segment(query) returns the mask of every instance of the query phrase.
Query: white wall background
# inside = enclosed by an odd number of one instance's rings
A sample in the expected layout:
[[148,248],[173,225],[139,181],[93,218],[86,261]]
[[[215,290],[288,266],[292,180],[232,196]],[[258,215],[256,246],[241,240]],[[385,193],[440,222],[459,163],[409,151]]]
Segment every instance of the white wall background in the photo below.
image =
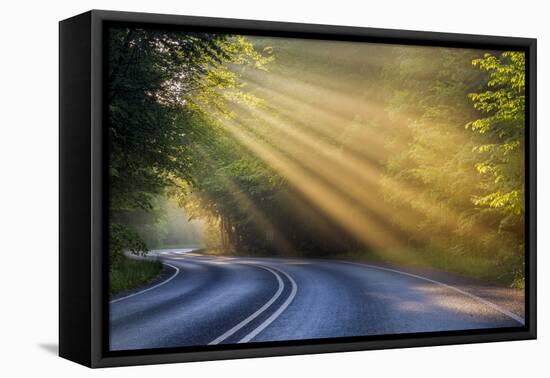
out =
[[[550,372],[550,329],[547,322],[549,314],[548,287],[550,283],[546,253],[549,249],[548,226],[549,200],[543,194],[550,189],[544,163],[550,163],[547,103],[549,84],[550,27],[544,1],[415,0],[357,1],[340,0],[326,1],[273,0],[269,1],[221,0],[154,0],[8,1],[1,4],[0,39],[0,222],[0,375],[4,377],[34,376],[87,377],[147,377],[174,376],[199,377],[366,376],[478,377],[539,377]],[[347,353],[110,369],[93,371],[56,357],[54,352],[57,344],[58,148],[57,104],[58,78],[58,21],[93,8],[224,17],[334,24],[420,30],[534,37],[539,39],[538,101],[539,113],[539,341],[532,341]]]

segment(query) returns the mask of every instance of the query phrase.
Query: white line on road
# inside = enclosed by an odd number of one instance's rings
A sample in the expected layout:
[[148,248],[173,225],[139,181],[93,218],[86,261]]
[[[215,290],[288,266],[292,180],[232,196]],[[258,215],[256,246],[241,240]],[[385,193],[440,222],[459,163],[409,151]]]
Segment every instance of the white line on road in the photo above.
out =
[[163,262],[163,264],[164,264],[171,267],[176,270],[174,274],[164,281],[161,282],[153,286],[138,292],[119,298],[110,301],[109,303],[111,304],[124,300],[149,291],[159,287],[167,283],[177,276],[180,271],[181,270],[177,267],[171,264]]
[[368,267],[374,269],[382,270],[400,274],[408,276],[422,280],[445,287],[446,288],[454,291],[480,302],[509,317],[523,325],[525,324],[525,320],[521,317],[487,300],[475,295],[458,288],[442,282],[418,275],[397,270],[368,264],[351,262],[341,261],[345,263]]
[[239,341],[238,343],[244,343],[248,342],[254,338],[280,316],[285,309],[289,306],[294,299],[296,295],[297,291],[297,285],[293,278],[285,272],[281,270],[277,270],[284,274],[288,278],[291,283],[292,287],[291,293],[284,303],[267,319],[259,326]]
[[252,265],[266,270],[273,274],[277,278],[278,284],[278,288],[276,292],[269,301],[265,303],[262,307],[248,317],[226,332],[208,344],[209,345],[215,345],[220,343],[248,324],[270,307],[279,297],[283,291],[284,287],[284,283],[279,274],[278,274],[273,270],[264,266],[254,264]]

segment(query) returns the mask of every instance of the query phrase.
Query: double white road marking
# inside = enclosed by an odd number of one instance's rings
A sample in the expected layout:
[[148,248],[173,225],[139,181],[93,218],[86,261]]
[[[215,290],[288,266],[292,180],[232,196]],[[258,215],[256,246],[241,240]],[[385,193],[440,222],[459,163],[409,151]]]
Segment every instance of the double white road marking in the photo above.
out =
[[[297,293],[298,286],[293,278],[288,274],[282,270],[254,263],[246,263],[246,264],[266,270],[275,276],[278,286],[274,295],[263,305],[253,313],[233,327],[209,343],[209,345],[216,345],[222,342],[249,324],[270,308],[281,296],[285,288],[285,284],[281,274],[287,278],[291,285],[291,290],[289,295],[283,303],[265,320],[259,325],[238,341],[238,343],[246,343],[252,340],[279,317],[293,301]],[[394,269],[368,264],[352,262],[343,262],[350,264],[400,274],[435,284],[456,292],[484,304],[516,321],[521,324],[525,324],[525,320],[521,317],[485,299],[451,285],[425,277],[410,273]],[[164,262],[163,263],[175,269],[175,273],[166,280],[159,283],[144,290],[110,301],[111,304],[124,300],[149,291],[159,287],[169,282],[179,274],[180,269],[174,265]]]
[[274,268],[270,268],[266,266],[255,264],[249,264],[268,271],[276,277],[278,284],[278,288],[274,295],[261,307],[256,311],[239,323],[220,336],[213,340],[209,345],[216,345],[222,342],[250,323],[268,309],[281,295],[285,287],[284,282],[280,275],[277,273],[282,273],[288,279],[291,284],[291,290],[290,294],[287,298],[273,313],[273,314],[248,334],[238,341],[238,343],[245,343],[250,341],[266,328],[282,314],[295,298],[297,291],[297,285],[293,278],[285,272]]
[[[217,338],[208,344],[215,345],[222,342],[247,325],[267,310],[283,293],[285,286],[283,279],[279,274],[280,273],[287,277],[291,285],[291,290],[290,294],[284,302],[262,323],[248,334],[238,341],[238,343],[245,343],[250,341],[266,328],[282,314],[295,298],[297,291],[297,285],[294,279],[285,272],[278,269],[268,267],[263,265],[247,263],[249,265],[263,269],[269,272],[275,276],[277,280],[278,286],[277,290],[273,296],[262,306],[258,310]],[[175,270],[174,274],[167,279],[157,284],[140,291],[130,294],[126,296],[114,299],[109,302],[111,304],[131,298],[157,288],[169,282],[177,276],[180,272],[179,268],[169,263],[163,262],[165,265],[169,266]]]

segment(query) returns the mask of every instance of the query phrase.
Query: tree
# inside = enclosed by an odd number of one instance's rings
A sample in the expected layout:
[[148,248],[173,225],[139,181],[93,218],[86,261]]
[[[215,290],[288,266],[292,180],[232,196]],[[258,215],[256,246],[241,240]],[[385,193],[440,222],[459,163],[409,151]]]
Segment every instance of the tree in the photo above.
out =
[[470,96],[476,109],[483,113],[485,117],[477,119],[467,124],[467,128],[484,137],[484,142],[474,146],[473,150],[477,155],[476,168],[482,178],[482,192],[471,199],[478,208],[478,214],[494,217],[498,233],[493,242],[508,253],[498,257],[507,265],[513,267],[511,274],[514,280],[513,284],[520,287],[524,286],[525,216],[525,162],[524,157],[525,135],[525,53],[509,51],[498,54],[485,54],[483,58],[474,60],[472,64],[488,74],[489,78],[486,90],[481,92],[473,93]]
[[109,168],[111,227],[110,231],[113,248],[119,252],[124,248],[123,244],[115,241],[130,241],[129,234],[138,237],[121,222],[122,214],[139,210],[152,211],[154,198],[172,184],[175,177],[191,182],[194,161],[193,151],[188,147],[199,139],[208,145],[209,129],[216,126],[209,114],[214,111],[224,114],[230,112],[227,102],[247,99],[246,94],[240,89],[238,67],[248,66],[261,68],[267,60],[243,37],[220,34],[162,31],[141,29],[112,28],[109,37],[109,66],[108,70],[109,86],[109,145],[110,153]]
[[484,176],[484,184],[485,194],[474,197],[474,203],[480,206],[496,209],[505,216],[501,222],[501,227],[506,228],[513,224],[522,224],[524,212],[524,151],[525,109],[525,56],[523,52],[505,52],[498,56],[487,54],[482,58],[473,61],[473,65],[489,73],[488,90],[478,93],[473,93],[469,96],[473,101],[474,107],[488,116],[468,123],[467,127],[480,134],[485,135],[490,139],[485,143],[475,146],[474,151],[478,153],[481,159],[476,165],[477,170]]
[[[472,243],[478,239],[470,237],[475,230],[483,227],[478,219],[475,223],[469,217],[472,207],[471,198],[479,192],[479,181],[474,166],[474,157],[471,151],[476,142],[476,137],[463,128],[466,123],[476,118],[478,114],[468,101],[468,94],[474,90],[481,89],[485,79],[483,75],[470,65],[475,56],[473,50],[439,49],[418,49],[404,48],[395,65],[388,69],[388,86],[392,96],[389,101],[388,110],[393,116],[395,127],[394,144],[399,146],[386,162],[386,174],[383,180],[383,190],[387,201],[398,208],[395,220],[409,234],[412,241],[427,244],[431,248],[445,250],[445,253],[460,253],[466,249],[473,249]],[[402,213],[408,214],[416,221],[412,224],[404,223]]]
[[[387,159],[383,188],[385,198],[396,210],[395,222],[410,234],[411,247],[418,250],[425,249],[424,257],[432,259],[443,268],[455,269],[462,263],[467,271],[476,271],[476,275],[499,280],[521,286],[523,281],[524,197],[524,138],[525,65],[523,52],[506,52],[495,55],[487,53],[480,59],[473,50],[442,49],[408,49],[404,48],[395,65],[388,68],[388,89],[391,94],[388,109],[397,124],[393,144],[401,147]],[[415,223],[405,222],[403,214],[412,214]],[[408,189],[396,190],[396,186]]]

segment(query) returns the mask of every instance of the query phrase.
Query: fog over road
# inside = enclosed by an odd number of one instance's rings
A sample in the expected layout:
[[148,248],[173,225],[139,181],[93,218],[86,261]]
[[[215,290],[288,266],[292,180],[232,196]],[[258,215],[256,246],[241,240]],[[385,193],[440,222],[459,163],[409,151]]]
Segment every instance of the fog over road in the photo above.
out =
[[205,256],[186,250],[156,251],[156,256],[167,265],[169,270],[162,280],[140,290],[114,297],[110,305],[110,350],[121,350],[218,344],[358,336],[403,333],[522,326],[523,318],[523,299],[517,290],[493,287],[470,283],[445,281],[440,277],[416,274],[386,267],[319,259],[245,258]]

